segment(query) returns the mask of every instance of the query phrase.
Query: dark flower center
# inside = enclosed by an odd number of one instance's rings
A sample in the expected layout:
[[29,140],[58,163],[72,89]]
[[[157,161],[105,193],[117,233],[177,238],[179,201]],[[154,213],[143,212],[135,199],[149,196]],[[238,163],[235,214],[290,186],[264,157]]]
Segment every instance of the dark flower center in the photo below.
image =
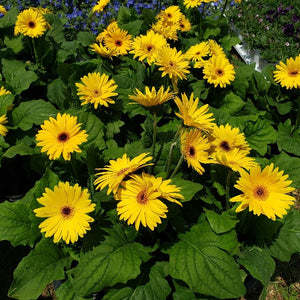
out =
[[189,149],[189,156],[194,157],[195,155],[195,148],[191,146]]
[[231,149],[228,142],[227,141],[223,141],[220,143],[220,147],[225,151],[230,151]]
[[120,40],[116,40],[115,43],[115,45],[119,47],[122,46],[122,41]]
[[294,77],[298,75],[298,71],[291,71],[290,74],[290,76]]
[[257,186],[256,188],[255,186],[254,193],[254,197],[259,200],[266,200],[268,196],[268,194],[269,194],[267,189],[263,186]]
[[148,46],[147,49],[148,53],[149,52],[154,48],[152,46]]
[[217,69],[216,72],[217,76],[221,77],[222,76],[224,75],[224,71],[221,69]]
[[72,216],[73,212],[73,211],[72,207],[68,206],[64,206],[61,210],[61,212],[62,216],[67,218]]
[[126,172],[129,168],[127,167],[125,168],[123,168],[115,175],[119,176]]
[[60,134],[59,133],[58,140],[63,143],[67,141],[69,138],[69,134],[64,132]]
[[99,90],[97,89],[94,90],[94,95],[99,96],[101,94]]
[[148,202],[148,198],[146,193],[146,189],[145,189],[140,192],[139,193],[137,196],[137,202],[140,204],[146,204]]
[[169,18],[173,17],[172,16],[172,14],[168,13],[167,16]]
[[175,62],[170,61],[169,64],[172,68],[175,64],[173,63]]
[[36,24],[32,21],[31,20],[28,24],[29,27],[31,28],[35,28],[36,26]]

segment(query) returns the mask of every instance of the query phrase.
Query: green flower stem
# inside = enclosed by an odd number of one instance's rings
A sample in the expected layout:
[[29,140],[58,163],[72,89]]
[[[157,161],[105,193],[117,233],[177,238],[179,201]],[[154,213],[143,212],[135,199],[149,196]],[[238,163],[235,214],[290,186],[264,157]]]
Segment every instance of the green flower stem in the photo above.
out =
[[173,139],[172,143],[170,147],[168,158],[165,166],[165,171],[167,174],[167,176],[168,178],[171,162],[173,150],[177,142],[176,141],[178,137],[178,135],[179,135],[182,128],[182,125],[180,125]]
[[171,80],[171,81],[173,88],[174,92],[177,93],[179,92],[177,84],[177,78],[172,77]]
[[170,177],[170,179],[174,177],[177,173],[179,169],[180,168],[184,158],[183,154],[182,154],[173,172]]
[[34,52],[34,56],[35,62],[38,66],[39,67],[40,67],[40,63],[38,57],[36,43],[35,38],[31,38],[33,50]]
[[[157,136],[157,113],[155,110],[153,113],[153,134],[152,151],[152,156],[154,159],[155,155],[156,142]],[[150,170],[150,174],[152,173],[153,169],[153,165],[151,165]]]
[[226,182],[226,210],[229,210],[230,208],[229,199],[230,201],[230,186],[232,174],[231,168],[228,172]]
[[226,9],[228,2],[228,0],[225,0],[225,1],[221,14],[221,18],[224,17],[224,13]]

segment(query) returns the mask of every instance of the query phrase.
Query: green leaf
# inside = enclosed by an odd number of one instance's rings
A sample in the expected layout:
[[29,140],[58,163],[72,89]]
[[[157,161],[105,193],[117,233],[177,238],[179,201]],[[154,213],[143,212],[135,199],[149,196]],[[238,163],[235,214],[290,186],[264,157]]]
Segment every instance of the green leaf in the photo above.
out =
[[130,241],[119,225],[115,225],[113,229],[107,230],[110,234],[102,244],[93,248],[93,250],[83,255],[80,259],[78,266],[74,269],[73,290],[77,295],[82,296],[101,290],[107,286],[112,286],[118,283],[124,283],[131,279],[136,278],[140,273],[140,266],[142,261],[147,261],[150,257],[146,249],[140,244]]
[[235,68],[236,74],[235,79],[232,84],[234,88],[235,93],[243,99],[246,99],[246,94],[247,90],[249,87],[249,83],[253,74],[255,71],[255,63],[253,63],[249,65],[244,64],[240,64],[239,63],[238,68]]
[[270,254],[281,261],[285,261],[286,262],[290,261],[291,255],[295,253],[300,252],[300,212],[294,211],[286,217],[284,225],[280,229],[278,237],[275,240],[271,245],[269,249]]
[[77,40],[81,43],[83,47],[87,47],[95,42],[95,35],[93,33],[89,32],[82,32],[82,31],[77,34]]
[[253,277],[260,281],[265,287],[269,283],[270,279],[273,274],[275,270],[275,263],[266,249],[262,249],[256,246],[248,247],[243,250],[239,257],[237,261],[248,270]]
[[85,298],[75,295],[72,289],[72,284],[70,280],[67,280],[58,287],[59,288],[55,290],[55,295],[57,300],[85,300],[88,298]]
[[143,21],[139,20],[135,20],[135,21],[130,22],[121,26],[121,28],[127,31],[128,31],[128,33],[134,36],[138,35],[140,32],[141,28],[143,24]]
[[3,157],[12,158],[16,156],[17,155],[25,156],[26,155],[30,155],[41,152],[23,143],[20,143],[9,148],[8,150],[4,152]]
[[8,110],[8,109],[13,103],[14,99],[14,95],[10,94],[7,94],[0,96],[0,115],[6,114]]
[[[169,286],[168,282],[165,278],[168,274],[168,262],[157,262],[150,270],[149,276],[147,273],[142,273],[140,280],[137,280],[137,286],[133,288],[126,287],[121,289],[112,289],[105,294],[102,300],[115,300],[124,299],[137,300],[141,299],[154,300],[158,299],[163,300],[167,298],[171,291],[171,287]],[[147,284],[143,284],[143,279],[147,280]]]
[[281,152],[282,149],[287,152],[300,156],[300,128],[299,128],[294,131],[293,130],[292,126],[291,121],[289,118],[288,120],[286,120],[284,124],[280,123],[278,127],[278,136],[277,141],[278,147]]
[[186,202],[192,200],[192,199],[196,193],[200,191],[203,187],[201,184],[192,182],[192,181],[182,179],[179,174],[173,178],[172,179],[171,184],[175,184],[177,187],[181,188],[180,195],[181,193],[184,197],[185,198],[180,201],[182,202]]
[[214,232],[218,234],[227,232],[235,228],[235,226],[239,221],[235,214],[233,215],[232,216],[232,212],[228,211],[224,212],[220,215],[215,212],[210,210],[206,210],[206,216],[209,223]]
[[207,28],[204,33],[203,35],[203,39],[205,40],[209,38],[211,36],[215,37],[219,35],[221,33],[221,29],[218,27],[214,28]]
[[15,94],[19,94],[23,91],[28,89],[31,84],[32,83],[38,79],[38,76],[32,71],[25,71],[26,63],[23,63],[25,62],[14,60],[8,60],[3,58],[2,61],[2,65],[3,67],[2,72],[6,80],[7,84],[11,86]]
[[280,170],[284,170],[284,174],[288,174],[289,176],[289,180],[293,180],[292,186],[296,188],[300,188],[300,158],[298,157],[292,157],[287,154],[283,152],[277,156],[273,156],[269,162],[271,163],[273,162],[275,166],[278,166]]
[[131,14],[129,8],[125,7],[126,6],[121,6],[118,12],[118,14],[117,21],[120,26],[122,26],[122,25],[127,23],[131,21],[130,18],[131,18]]
[[254,123],[252,122],[248,122],[244,131],[244,133],[249,144],[251,148],[257,151],[260,155],[264,156],[266,153],[268,144],[271,144],[276,142],[277,137],[277,133],[275,129],[271,126],[267,120],[259,119]]
[[205,221],[192,227],[190,231],[179,235],[180,241],[173,246],[168,251],[170,258],[170,266],[169,268],[170,274],[173,278],[182,280],[189,286],[192,291],[222,299],[229,298],[234,298],[242,296],[246,292],[243,282],[242,274],[239,269],[233,258],[220,248],[224,249],[222,241],[223,238],[228,239],[232,234],[228,233],[216,235]]
[[122,127],[125,123],[123,121],[119,120],[115,121],[113,121],[106,124],[106,135],[108,139],[112,139],[114,136],[116,134],[120,132],[120,127]]
[[12,113],[13,123],[15,126],[20,128],[24,131],[28,130],[32,128],[33,124],[39,125],[43,123],[47,119],[51,116],[54,116],[58,113],[54,106],[50,103],[40,99],[41,100],[33,100],[21,103],[18,107],[14,109]]
[[223,100],[223,104],[224,103],[220,108],[222,110],[223,110],[231,115],[234,115],[241,111],[245,106],[246,104],[240,97],[236,95],[232,92],[228,93]]
[[6,47],[12,49],[14,53],[18,54],[24,48],[22,39],[23,39],[22,35],[21,35],[17,37],[8,38],[10,37],[5,36],[4,41]]
[[229,35],[228,35],[224,37],[220,40],[220,43],[222,46],[226,51],[230,51],[233,45],[234,46],[238,44],[241,43],[241,40],[237,37]]
[[63,110],[69,108],[70,104],[70,100],[72,97],[70,92],[67,86],[62,80],[61,78],[57,78],[50,83],[47,88],[47,97],[50,101],[51,102],[59,108]]
[[176,291],[172,294],[172,299],[175,300],[197,300],[197,299],[193,292],[188,288],[184,286],[179,284],[176,280],[173,280],[173,281],[175,288]]
[[11,7],[4,16],[0,18],[0,28],[4,28],[14,26],[17,19],[17,14],[18,16],[19,12],[18,8],[14,7]]
[[45,17],[47,21],[51,26],[51,30],[50,28],[46,33],[47,40],[48,39],[53,40],[57,43],[61,43],[65,41],[64,32],[64,27],[62,23],[61,18],[56,14],[46,14]]
[[30,253],[24,258],[22,260],[14,271],[14,279],[9,289],[8,295],[13,298],[22,299],[37,299],[45,288],[47,284],[51,283],[55,280],[60,280],[65,278],[64,268],[69,268],[71,261],[71,257],[65,257],[65,254],[49,239],[42,239]]

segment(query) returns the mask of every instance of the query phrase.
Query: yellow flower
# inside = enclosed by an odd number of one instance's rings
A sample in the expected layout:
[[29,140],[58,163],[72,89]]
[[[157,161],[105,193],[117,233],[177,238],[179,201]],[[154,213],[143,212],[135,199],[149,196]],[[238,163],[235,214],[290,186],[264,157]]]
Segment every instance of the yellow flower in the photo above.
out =
[[7,11],[6,10],[4,6],[2,5],[0,5],[0,13],[4,15],[5,15]]
[[164,10],[161,11],[157,17],[161,19],[165,26],[167,25],[169,26],[174,24],[179,23],[179,21],[182,16],[182,14],[179,7],[177,6],[170,6]]
[[188,8],[199,7],[202,3],[204,1],[200,0],[184,0],[183,4],[184,4],[186,8]]
[[208,156],[209,144],[208,139],[204,136],[203,132],[197,129],[193,129],[189,131],[184,129],[181,133],[181,151],[189,167],[191,166],[194,169],[201,175],[205,171],[201,163],[208,163]]
[[108,186],[107,194],[110,194],[112,190],[115,194],[120,184],[127,175],[134,172],[139,169],[146,166],[152,165],[152,163],[148,163],[153,157],[146,157],[149,153],[142,153],[142,154],[130,160],[125,153],[122,158],[118,158],[117,160],[110,160],[108,165],[103,168],[95,169],[102,171],[98,173],[97,172],[96,176],[100,176],[94,181],[94,185],[96,185],[96,189],[102,190],[104,187]]
[[276,70],[274,72],[274,78],[275,82],[279,82],[281,86],[287,88],[285,89],[290,89],[294,88],[299,89],[300,87],[300,55],[298,55],[295,59],[295,60],[291,57],[286,60],[286,64],[280,61],[278,66],[277,64],[276,66]]
[[88,73],[88,75],[81,78],[81,83],[76,83],[77,88],[78,90],[77,95],[79,95],[81,100],[85,100],[80,104],[82,105],[92,103],[97,110],[98,105],[102,105],[108,108],[108,103],[116,103],[110,97],[118,95],[115,91],[117,87],[114,80],[109,78],[109,76],[105,74],[101,74],[96,72],[92,73]]
[[116,50],[114,49],[109,49],[106,47],[101,43],[97,44],[98,43],[92,43],[94,44],[90,45],[91,51],[95,52],[100,55],[100,56],[105,57],[111,58],[112,56],[116,56],[118,55]]
[[5,115],[1,115],[3,116],[0,116],[0,135],[5,136],[6,136],[6,135],[8,131],[8,129],[2,124],[6,124],[7,122],[7,117]]
[[42,129],[37,132],[36,139],[38,141],[37,146],[42,146],[41,152],[46,152],[50,160],[58,159],[62,155],[65,160],[71,160],[71,152],[81,152],[81,149],[77,146],[87,141],[87,135],[85,130],[80,130],[81,123],[77,124],[77,117],[72,116],[68,114],[62,114],[58,113],[57,119],[50,117],[50,119],[45,121],[41,126]]
[[179,26],[179,22],[174,24],[169,24],[171,25],[165,24],[160,18],[156,23],[152,25],[152,30],[157,33],[162,35],[163,36],[167,39],[176,40],[178,40],[177,31],[180,27]]
[[[131,99],[144,106],[149,107],[156,106],[160,105],[174,97],[173,96],[174,94],[173,92],[169,92],[169,86],[165,92],[163,86],[161,86],[157,93],[155,87],[153,87],[150,91],[149,87],[145,87],[145,94],[143,94],[140,90],[136,89],[135,95],[129,95],[129,99]],[[133,104],[135,103],[130,103]]]
[[77,184],[70,186],[69,182],[59,182],[57,187],[56,185],[53,191],[48,188],[47,187],[42,197],[38,198],[37,201],[44,206],[33,210],[37,217],[46,218],[39,226],[41,232],[45,232],[45,237],[54,236],[54,243],[64,240],[67,244],[76,242],[78,240],[78,236],[82,237],[87,231],[91,229],[89,223],[95,220],[86,214],[93,211],[96,204],[92,204],[87,189],[83,189]]
[[123,188],[119,188],[115,198],[120,201],[117,205],[117,210],[121,220],[124,219],[130,225],[134,223],[137,231],[141,223],[145,227],[149,227],[152,231],[159,224],[161,223],[161,218],[166,218],[167,206],[158,198],[163,198],[169,201],[174,202],[182,206],[182,204],[174,198],[183,199],[182,195],[178,193],[180,189],[174,185],[169,185],[170,180],[164,180],[160,177],[156,178],[154,176],[143,173],[141,176],[132,174],[131,179],[122,182]]
[[208,83],[213,84],[215,88],[219,85],[222,88],[226,87],[227,83],[228,84],[235,79],[235,72],[234,67],[224,55],[220,55],[218,56],[213,56],[205,63],[203,71],[204,75],[203,79],[207,79]]
[[134,54],[134,58],[138,57],[139,60],[142,61],[146,59],[148,64],[151,65],[151,63],[155,62],[156,60],[158,49],[159,49],[163,46],[167,45],[167,42],[164,36],[158,33],[156,33],[152,30],[149,30],[146,35],[142,35],[135,38],[132,45],[132,49],[130,53]]
[[11,92],[7,90],[2,86],[0,89],[0,96],[8,94],[11,94]]
[[14,33],[15,35],[22,34],[25,36],[30,36],[28,37],[34,38],[42,36],[45,32],[50,26],[47,22],[46,20],[40,12],[31,8],[30,8],[23,11],[17,16],[17,20],[15,24]]
[[247,156],[249,152],[245,150],[240,150],[239,148],[235,148],[231,151],[227,152],[218,152],[213,156],[213,160],[210,162],[220,164],[226,166],[230,168],[234,171],[239,173],[244,169],[248,170],[257,165],[257,164],[253,158]]
[[108,49],[112,51],[116,51],[117,55],[124,55],[128,53],[128,51],[130,51],[132,43],[132,36],[125,30],[117,28],[113,29],[115,30],[110,31],[108,35],[104,38],[104,44]]
[[165,46],[159,49],[157,58],[156,65],[160,66],[159,70],[163,72],[161,77],[163,77],[168,74],[168,76],[172,79],[173,77],[176,81],[177,78],[183,79],[186,79],[186,74],[190,73],[189,72],[188,67],[189,69],[189,62],[182,53],[181,51],[177,51],[177,49],[175,48],[170,48],[169,46]]
[[110,23],[104,31],[98,34],[96,38],[96,41],[100,43],[103,42],[106,37],[109,37],[110,33],[111,32],[117,29],[119,29],[118,25],[116,21],[114,21]]
[[208,39],[208,44],[210,53],[209,54],[210,56],[214,56],[225,55],[223,48],[215,41],[210,39],[209,41]]
[[184,15],[183,14],[179,21],[179,30],[183,32],[187,32],[191,30],[191,24],[188,18],[184,17],[186,16]]
[[213,151],[212,155],[215,156],[216,153],[226,153],[230,152],[234,149],[237,148],[240,150],[245,150],[248,154],[251,150],[245,138],[244,134],[240,132],[239,128],[233,128],[228,124],[219,126],[215,126],[211,135],[212,140],[211,143],[212,151]]
[[99,0],[95,6],[94,6],[92,10],[93,14],[95,12],[99,12],[103,11],[103,10],[110,1],[111,0]]
[[243,193],[230,199],[231,202],[241,202],[241,203],[236,210],[236,212],[244,211],[248,206],[249,211],[253,211],[254,214],[258,216],[262,214],[266,215],[269,219],[275,220],[276,215],[281,218],[287,213],[287,209],[292,205],[295,200],[293,197],[287,194],[295,189],[289,185],[293,182],[288,180],[287,181],[288,175],[283,175],[284,171],[280,171],[272,164],[267,166],[261,171],[260,166],[256,166],[250,169],[249,173],[243,170],[241,172],[241,176],[235,187]]
[[185,54],[185,57],[190,60],[196,61],[203,60],[201,59],[209,54],[209,47],[207,42],[201,42],[201,43],[191,46]]
[[199,99],[194,97],[193,92],[191,95],[189,100],[184,92],[182,95],[181,93],[182,102],[178,96],[174,100],[178,107],[180,113],[175,113],[178,117],[183,119],[184,125],[197,128],[203,131],[207,131],[209,132],[213,130],[214,124],[214,118],[210,118],[214,115],[208,112],[209,109],[208,104],[203,105],[202,107],[198,108]]
[[30,8],[38,12],[43,15],[46,14],[51,14],[53,13],[50,9],[41,7],[32,7]]

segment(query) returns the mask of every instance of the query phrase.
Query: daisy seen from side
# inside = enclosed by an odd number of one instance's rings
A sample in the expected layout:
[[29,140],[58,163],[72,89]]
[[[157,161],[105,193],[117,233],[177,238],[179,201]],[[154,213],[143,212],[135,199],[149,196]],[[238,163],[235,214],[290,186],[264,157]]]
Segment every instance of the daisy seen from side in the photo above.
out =
[[273,163],[263,169],[258,165],[250,169],[249,172],[242,170],[241,175],[235,187],[243,193],[230,199],[231,202],[241,202],[241,204],[237,207],[236,212],[244,211],[247,208],[258,216],[262,214],[275,221],[277,215],[280,219],[285,215],[290,207],[294,203],[295,199],[289,193],[295,190],[290,186],[293,182],[287,179],[289,175],[283,175],[284,171],[279,171],[278,167],[275,169]]
[[104,9],[110,1],[111,0],[99,0],[95,6],[93,7],[92,11],[93,13],[98,12],[98,13],[104,10]]
[[118,88],[113,79],[109,79],[109,76],[105,74],[101,74],[97,72],[92,72],[94,73],[89,73],[81,78],[81,83],[76,83],[77,90],[78,90],[77,94],[83,102],[82,101],[81,105],[89,104],[89,103],[93,104],[96,110],[100,104],[108,108],[108,104],[112,104],[116,102],[110,98],[119,94],[114,91]]
[[37,136],[36,134],[37,146],[42,146],[41,152],[46,152],[50,160],[54,160],[60,158],[61,154],[65,160],[71,160],[71,153],[76,152],[80,153],[82,151],[78,146],[87,141],[87,135],[85,130],[80,130],[81,123],[77,123],[77,117],[66,114],[61,115],[59,112],[55,120],[52,116],[41,125],[42,129],[38,131]]
[[6,136],[6,135],[8,131],[8,129],[3,125],[6,124],[8,122],[7,119],[6,115],[2,115],[1,117],[0,115],[0,135],[5,136]]
[[37,217],[46,218],[39,226],[42,233],[45,232],[45,238],[53,236],[54,243],[58,243],[61,239],[67,243],[74,243],[90,229],[90,223],[95,220],[87,214],[95,210],[95,204],[91,203],[90,196],[87,189],[83,189],[77,184],[72,186],[67,182],[59,182],[57,186],[52,190],[47,187],[42,197],[38,198],[37,201],[44,206],[33,210]]

